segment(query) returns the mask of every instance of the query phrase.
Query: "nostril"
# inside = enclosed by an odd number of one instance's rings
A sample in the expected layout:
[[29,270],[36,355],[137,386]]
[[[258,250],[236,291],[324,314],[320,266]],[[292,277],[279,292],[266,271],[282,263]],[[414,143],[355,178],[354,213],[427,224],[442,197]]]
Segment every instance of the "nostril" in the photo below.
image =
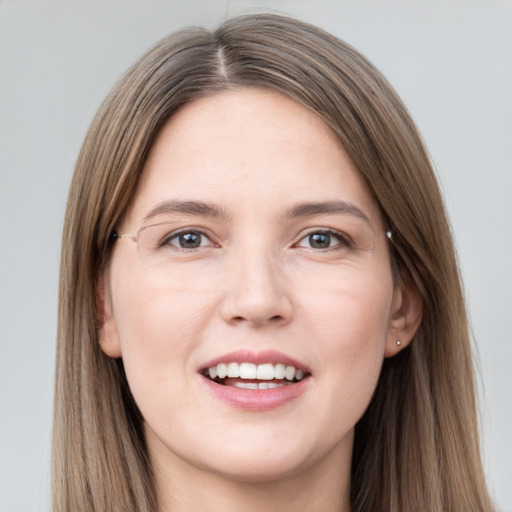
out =
[[262,318],[258,319],[252,318],[247,318],[241,315],[237,315],[232,317],[231,321],[236,324],[247,322],[251,324],[260,325],[267,323],[275,324],[279,324],[283,322],[285,318],[281,315],[275,315],[267,319]]

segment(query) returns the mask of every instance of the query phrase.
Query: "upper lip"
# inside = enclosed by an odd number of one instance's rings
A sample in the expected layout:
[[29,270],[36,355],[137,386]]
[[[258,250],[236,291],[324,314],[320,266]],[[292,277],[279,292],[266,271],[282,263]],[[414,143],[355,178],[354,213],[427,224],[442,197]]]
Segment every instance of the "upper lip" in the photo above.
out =
[[222,363],[239,363],[246,362],[258,365],[267,363],[274,364],[283,364],[287,366],[292,366],[305,372],[311,373],[308,367],[300,361],[278,351],[272,350],[267,350],[255,352],[248,350],[238,350],[220,356],[206,362],[199,370],[202,371]]

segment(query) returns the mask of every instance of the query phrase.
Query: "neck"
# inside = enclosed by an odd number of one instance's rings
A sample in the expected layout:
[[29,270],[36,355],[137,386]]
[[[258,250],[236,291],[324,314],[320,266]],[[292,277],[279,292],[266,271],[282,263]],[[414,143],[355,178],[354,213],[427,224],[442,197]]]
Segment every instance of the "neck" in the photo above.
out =
[[255,481],[248,478],[243,480],[197,467],[173,454],[167,454],[165,461],[160,457],[151,456],[153,464],[160,512],[188,512],[192,510],[209,510],[209,512],[249,512],[267,510],[277,510],[284,512],[302,510],[322,510],[322,512],[350,512],[350,467],[351,453],[339,454],[341,450],[335,449],[322,459],[302,470],[298,470],[286,475],[266,480],[260,477]]

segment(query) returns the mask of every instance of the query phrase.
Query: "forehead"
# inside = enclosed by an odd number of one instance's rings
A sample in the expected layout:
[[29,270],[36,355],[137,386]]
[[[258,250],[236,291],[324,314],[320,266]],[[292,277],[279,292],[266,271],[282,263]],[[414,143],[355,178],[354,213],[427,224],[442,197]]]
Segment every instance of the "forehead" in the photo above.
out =
[[257,88],[243,88],[224,92],[197,100],[185,106],[165,124],[151,150],[135,197],[127,216],[127,223],[139,222],[149,210],[159,203],[170,199],[183,200],[195,200],[219,204],[226,210],[235,209],[234,215],[251,208],[258,208],[276,212],[304,202],[345,200],[356,204],[379,224],[379,216],[376,206],[357,169],[329,127],[314,113],[282,94]]

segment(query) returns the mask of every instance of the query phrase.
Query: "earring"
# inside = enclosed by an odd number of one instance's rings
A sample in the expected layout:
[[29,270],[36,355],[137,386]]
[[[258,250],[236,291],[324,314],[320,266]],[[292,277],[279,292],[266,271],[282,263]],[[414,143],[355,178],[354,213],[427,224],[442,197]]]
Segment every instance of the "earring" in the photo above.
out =
[[397,346],[401,346],[401,341],[399,340],[397,340],[396,343]]

